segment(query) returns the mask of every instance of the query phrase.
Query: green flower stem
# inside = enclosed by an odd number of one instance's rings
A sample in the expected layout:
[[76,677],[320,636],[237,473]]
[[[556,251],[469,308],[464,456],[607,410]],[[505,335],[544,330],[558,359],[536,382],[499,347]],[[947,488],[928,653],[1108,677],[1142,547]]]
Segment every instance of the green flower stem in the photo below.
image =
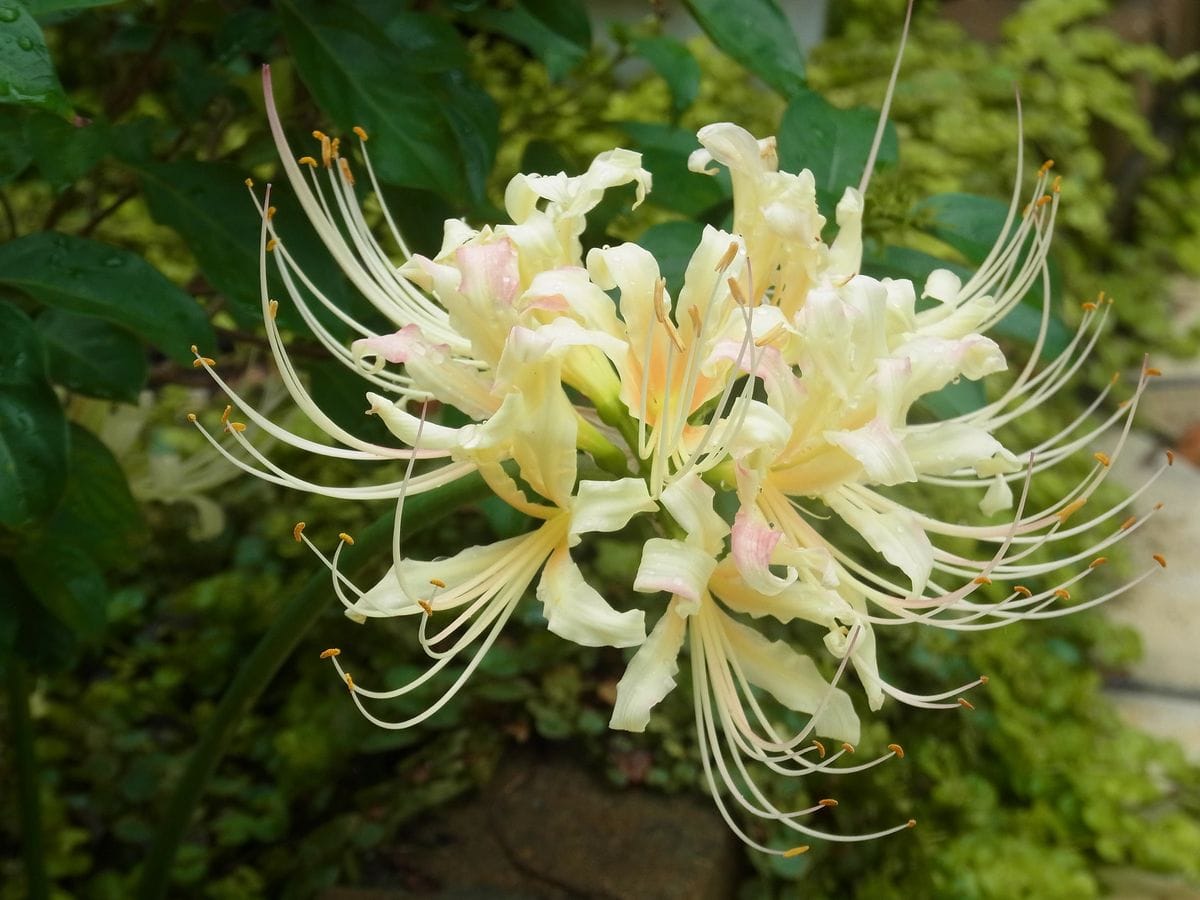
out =
[[39,794],[40,770],[37,763],[29,704],[30,686],[21,662],[13,659],[4,678],[8,693],[9,721],[12,734],[14,767],[16,776],[22,850],[26,875],[27,896],[32,900],[47,900],[50,895],[44,860]]
[[[190,825],[205,786],[220,761],[242,716],[250,709],[313,623],[328,609],[332,592],[329,573],[323,570],[313,576],[280,612],[274,623],[242,663],[207,724],[170,799],[147,856],[136,896],[142,900],[159,900],[166,895],[171,866],[180,843]],[[407,535],[428,527],[468,502],[487,496],[488,489],[476,473],[436,490],[408,498],[404,507]],[[394,519],[393,511],[381,517],[341,552],[339,570],[352,575],[391,543]]]
[[602,421],[612,427],[617,429],[636,456],[638,445],[638,426],[624,405],[614,393],[597,400],[593,400],[597,413]]

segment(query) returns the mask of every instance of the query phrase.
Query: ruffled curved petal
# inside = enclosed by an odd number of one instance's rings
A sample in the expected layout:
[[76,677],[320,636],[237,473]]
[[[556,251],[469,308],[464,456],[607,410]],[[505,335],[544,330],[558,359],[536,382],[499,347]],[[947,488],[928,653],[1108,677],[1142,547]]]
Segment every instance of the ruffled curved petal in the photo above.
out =
[[643,733],[649,721],[650,712],[676,685],[675,677],[678,673],[678,658],[686,632],[687,620],[678,610],[677,602],[671,602],[645,641],[631,659],[616,689],[616,700],[609,725],[613,729]]
[[729,534],[729,525],[714,510],[715,491],[693,472],[675,481],[664,490],[660,498],[663,505],[687,534],[686,542],[715,556],[722,548],[725,536]]
[[586,581],[564,545],[560,546],[551,555],[546,563],[536,591],[537,599],[542,603],[549,630],[554,634],[583,646],[602,646],[625,647],[641,644],[646,636],[643,610],[616,611]]
[[572,546],[580,541],[579,535],[590,532],[612,532],[620,530],[637,514],[655,512],[659,506],[650,498],[646,482],[639,478],[625,478],[612,481],[580,481],[571,507],[569,539]]
[[916,480],[916,472],[901,440],[891,426],[879,419],[874,419],[863,427],[852,431],[829,431],[824,433],[825,438],[861,463],[870,481],[877,484],[892,485]]
[[690,614],[696,610],[706,589],[708,580],[717,563],[716,559],[705,549],[677,540],[661,538],[652,538],[645,543],[638,571],[634,579],[633,588],[637,592],[649,593],[664,591],[686,601],[679,606],[681,614]]

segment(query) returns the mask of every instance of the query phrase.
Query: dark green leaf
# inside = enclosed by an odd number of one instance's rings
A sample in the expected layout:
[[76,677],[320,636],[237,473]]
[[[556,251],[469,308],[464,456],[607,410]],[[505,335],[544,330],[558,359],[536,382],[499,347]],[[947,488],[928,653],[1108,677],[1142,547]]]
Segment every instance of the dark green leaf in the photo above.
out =
[[70,471],[63,499],[46,529],[45,536],[49,543],[74,545],[104,569],[127,567],[136,560],[135,552],[144,539],[144,524],[140,510],[130,491],[124,472],[106,445],[90,432],[80,426],[71,425]]
[[720,49],[785,96],[793,96],[804,89],[804,59],[791,25],[774,0],[684,0],[708,38]]
[[27,144],[24,127],[25,123],[24,111],[16,108],[0,106],[0,184],[6,184],[21,174],[33,162],[33,155]]
[[586,7],[577,0],[518,0],[518,5],[526,10],[535,18],[552,31],[585,50],[589,49],[591,42],[591,27]]
[[576,67],[586,55],[586,47],[571,41],[547,26],[522,5],[509,9],[482,8],[469,15],[469,22],[476,27],[498,33],[527,48],[545,65],[551,80],[558,81]]
[[126,328],[179,361],[190,361],[189,345],[195,343],[211,349],[215,340],[205,315],[195,301],[137,255],[118,247],[91,240],[52,232],[38,232],[0,246],[0,283],[23,291],[48,306],[99,317]]
[[71,109],[54,68],[40,27],[23,5],[15,0],[3,0],[0,4],[0,102],[38,107],[63,115],[70,115]]
[[387,34],[352,4],[287,0],[281,6],[285,34],[303,79],[319,103],[345,131],[358,124],[370,132],[372,161],[380,178],[390,183],[436,190],[451,199],[462,198],[470,187],[477,202],[482,199],[480,172],[489,170],[498,135],[498,114],[489,98],[455,69],[429,73],[427,54],[410,59],[415,34],[423,35],[435,46],[444,40],[445,23],[431,16],[412,14],[405,18],[405,27]]
[[136,401],[147,375],[147,363],[144,349],[140,341],[129,332],[104,320],[51,308],[37,318],[36,323],[47,351],[49,375],[52,381],[71,390],[95,397],[132,403]]
[[56,395],[46,378],[44,351],[35,326],[22,312],[8,304],[0,303],[0,423],[0,524],[18,528],[24,527],[51,512],[63,493],[67,468],[68,433],[66,421]]
[[87,638],[96,635],[105,625],[105,607],[108,591],[103,575],[98,565],[80,548],[67,544],[63,545],[41,542],[26,549],[14,562],[22,579],[33,595],[59,621],[80,637]]
[[[35,599],[10,561],[0,558],[0,583],[5,586],[4,602],[0,604],[0,631],[11,633],[11,647],[13,654],[21,659],[35,671],[50,672],[60,671],[67,668],[73,660],[76,642],[72,632]],[[0,670],[5,662],[5,651],[0,645]]]
[[105,6],[116,5],[124,0],[24,0],[25,5],[34,16],[42,16],[53,13],[59,13]]
[[124,566],[136,561],[135,551],[143,535],[143,521],[138,507],[130,491],[123,471],[105,445],[84,428],[72,425],[70,437],[70,469],[66,491],[51,520],[14,560],[24,582],[54,616],[83,638],[92,636],[104,626],[108,590],[102,570]]
[[730,197],[729,175],[722,168],[716,177],[690,171],[687,166],[688,155],[699,147],[695,134],[687,129],[655,123],[626,122],[620,125],[634,140],[643,157],[642,165],[653,173],[653,188],[646,201],[694,218]]
[[993,198],[960,193],[947,193],[934,196],[918,204],[914,211],[926,230],[958,251],[970,262],[981,263],[987,256],[1002,231],[1008,211],[1008,205]]
[[27,119],[25,131],[27,144],[43,177],[56,191],[60,191],[89,172],[108,152],[110,134],[107,126],[99,124],[77,125],[47,113],[37,112]]
[[685,45],[669,37],[648,37],[635,40],[633,44],[634,50],[650,63],[667,84],[672,96],[672,109],[677,115],[690,106],[698,94],[701,80],[701,70],[699,64]]
[[[864,107],[839,109],[814,92],[802,89],[794,98],[785,111],[778,133],[778,148],[781,170],[794,171],[809,169],[815,178],[819,202],[824,209],[831,209],[841,197],[845,188],[858,186],[866,164],[878,119],[878,112]],[[889,122],[885,130],[875,165],[894,163],[898,158],[898,142],[894,128]]]
[[[138,167],[151,215],[183,236],[207,280],[227,298],[235,318],[245,328],[262,321],[259,279],[259,252],[261,221],[243,185],[247,174],[228,164],[183,161],[145,164]],[[360,318],[371,316],[370,307],[349,289],[335,262],[314,231],[289,186],[277,183],[272,190],[271,202],[277,209],[275,223],[289,253],[333,304]],[[270,296],[280,300],[278,322],[285,328],[304,329],[303,320],[288,296],[272,259],[268,258]],[[346,327],[306,295],[310,307],[335,334],[342,334]]]
[[701,223],[689,221],[674,221],[657,224],[646,230],[638,240],[639,244],[654,255],[659,264],[661,276],[666,279],[668,288],[673,295],[677,295],[682,286],[688,264],[701,239],[704,227]]

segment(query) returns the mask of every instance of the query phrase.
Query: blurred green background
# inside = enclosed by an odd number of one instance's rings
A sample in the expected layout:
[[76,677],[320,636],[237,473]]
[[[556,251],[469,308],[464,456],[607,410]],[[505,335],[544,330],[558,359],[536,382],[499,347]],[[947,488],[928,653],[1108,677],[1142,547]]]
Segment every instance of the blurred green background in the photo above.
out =
[[[359,716],[317,654],[327,645],[353,649],[354,669],[393,679],[421,662],[414,634],[389,622],[365,629],[348,622],[328,589],[313,622],[298,622],[297,602],[318,564],[289,534],[301,518],[329,546],[339,531],[358,534],[384,512],[288,492],[248,477],[216,457],[183,416],[215,424],[224,402],[191,364],[190,343],[244,391],[302,433],[306,425],[282,403],[258,319],[258,217],[242,182],[273,178],[277,164],[266,126],[259,66],[270,61],[282,113],[296,148],[315,129],[369,131],[384,196],[414,250],[435,251],[444,219],[500,220],[503,187],[519,171],[579,173],[593,155],[618,145],[641,151],[655,188],[642,208],[618,190],[590,219],[585,245],[637,238],[660,257],[664,274],[677,279],[704,223],[727,222],[731,208],[728,180],[688,172],[695,129],[709,121],[734,120],[759,135],[778,134],[783,168],[812,168],[826,213],[846,183],[857,183],[900,33],[903,1],[585,4],[581,0],[419,2],[0,0],[0,669],[8,689],[0,715],[0,897],[311,897],[340,885],[448,897],[450,890],[516,870],[504,896],[581,896],[538,874],[537,855],[516,865],[468,852],[455,804],[504,766],[577,763],[616,788],[649,793],[681,820],[680,835],[716,817],[704,803],[672,805],[702,789],[688,691],[675,691],[645,735],[605,727],[625,656],[580,648],[549,635],[532,604],[519,614],[458,700],[416,730],[378,731]],[[1194,356],[1198,334],[1178,326],[1163,299],[1170,278],[1200,277],[1200,26],[1186,3],[1148,5],[1180,10],[1184,25],[1157,43],[1126,28],[1105,0],[919,2],[867,218],[867,271],[921,280],[934,266],[972,266],[988,249],[1013,187],[1017,148],[1014,84],[1024,104],[1025,179],[1045,157],[1058,161],[1064,195],[1052,270],[1056,296],[1050,353],[1063,346],[1081,303],[1103,290],[1118,298],[1115,320],[1072,393],[1013,426],[1028,436],[1072,418],[1114,370],[1136,366],[1146,350]],[[943,633],[889,634],[880,645],[889,680],[933,686],[992,676],[970,718],[887,707],[865,729],[866,752],[898,739],[910,754],[867,774],[790,788],[799,804],[834,793],[836,830],[870,830],[916,815],[922,827],[880,843],[817,845],[803,858],[749,858],[717,838],[719,875],[685,852],[661,861],[671,884],[693,897],[698,876],[713,896],[1079,898],[1103,895],[1123,871],[1200,880],[1200,772],[1177,747],[1124,726],[1100,693],[1139,654],[1132,634],[1094,614],[964,637]],[[370,435],[358,379],[331,363],[297,320],[280,318],[316,398],[345,427]],[[417,557],[521,532],[524,522],[492,500],[468,505],[412,534],[405,549]],[[362,309],[288,196],[278,191],[279,227],[318,285],[347,308]],[[245,714],[224,715],[217,704],[264,634],[292,623],[277,675],[246,676]],[[217,722],[228,729],[197,808],[170,806],[190,753]],[[640,547],[617,535],[584,560],[602,590],[625,591]],[[304,478],[338,484],[366,477],[355,468],[276,448],[274,459]],[[1037,329],[1037,297],[998,329],[1005,350],[1021,358]],[[984,402],[983,388],[967,383],[933,398],[926,414],[952,413]],[[1086,456],[1036,484],[1043,497],[1059,495],[1092,461]],[[447,851],[464,861],[457,872],[430,866]],[[604,859],[605,833],[594,834],[591,864]],[[183,823],[177,854],[163,822]],[[791,17],[819,41],[801,47]]]

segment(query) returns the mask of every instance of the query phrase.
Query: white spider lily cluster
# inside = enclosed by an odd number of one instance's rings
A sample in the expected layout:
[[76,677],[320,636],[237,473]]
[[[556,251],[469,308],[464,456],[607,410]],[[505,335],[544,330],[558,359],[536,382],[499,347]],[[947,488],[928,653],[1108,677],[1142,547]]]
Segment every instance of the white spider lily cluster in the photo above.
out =
[[[433,259],[409,252],[384,206],[382,220],[399,250],[399,265],[381,247],[363,212],[352,165],[337,141],[317,132],[321,155],[295,160],[277,115],[266,78],[269,118],[288,179],[321,238],[352,282],[391,325],[378,334],[333,305],[305,275],[262,201],[263,321],[285,385],[297,403],[336,444],[316,443],[284,430],[245,401],[197,355],[248,421],[279,442],[342,459],[408,461],[403,480],[340,489],[303,481],[271,462],[247,437],[245,423],[223,418],[234,452],[210,435],[215,446],[246,470],[274,483],[350,500],[392,498],[399,506],[392,567],[374,586],[361,591],[338,571],[339,548],[327,559],[335,590],[353,619],[411,616],[432,665],[414,681],[378,692],[356,684],[327,651],[363,714],[385,729],[414,726],[448,703],[479,663],[533,583],[549,631],[581,645],[636,648],[618,685],[610,726],[640,732],[675,683],[686,642],[705,773],[721,813],[743,841],[769,854],[803,852],[763,846],[737,824],[744,812],[780,823],[805,837],[855,841],[903,829],[848,836],[814,830],[805,818],[835,801],[792,812],[772,805],[747,763],[789,776],[860,771],[903,752],[897,744],[867,763],[848,765],[861,726],[843,676],[852,669],[873,711],[890,698],[923,708],[971,707],[963,695],[985,677],[930,696],[890,684],[876,656],[875,629],[914,624],[970,631],[1056,616],[1102,603],[1131,585],[1064,607],[1061,601],[1103,561],[1099,553],[1142,523],[1117,521],[1122,505],[1078,520],[1124,442],[1150,369],[1145,369],[1130,402],[1093,422],[1108,390],[1061,432],[1033,448],[1005,448],[994,433],[1058,391],[1076,373],[1101,331],[1108,304],[1087,304],[1075,338],[1052,362],[1037,366],[1050,317],[1046,257],[1059,201],[1058,184],[1043,165],[1026,204],[1018,187],[996,246],[967,283],[946,270],[931,273],[920,294],[909,280],[876,279],[861,273],[864,193],[848,187],[836,209],[837,237],[828,244],[811,172],[778,172],[775,144],[725,122],[700,129],[692,169],[730,172],[735,206],[731,231],[706,227],[677,296],[670,295],[653,255],[633,242],[583,251],[585,219],[607,190],[632,183],[639,203],[652,183],[636,152],[610,150],[578,177],[518,175],[504,198],[512,224],[476,229],[452,219]],[[399,534],[404,498],[478,471],[498,497],[537,523],[524,534],[431,562],[402,555]],[[369,406],[398,441],[392,446],[365,442],[339,427],[317,407],[288,358],[267,290],[268,259],[275,264],[291,302],[331,354],[365,379]],[[977,379],[1007,369],[1000,347],[984,335],[1041,280],[1047,305],[1032,358],[984,408],[942,422],[911,422],[914,402],[960,378]],[[604,597],[590,585],[571,554],[590,533],[619,531],[638,518],[649,521],[639,566],[622,597]],[[1087,477],[1047,509],[1027,510],[1029,479],[1108,434],[1118,435]],[[945,522],[901,503],[886,489],[909,482],[975,491],[989,525]],[[374,704],[410,692],[456,664],[457,677],[429,709],[403,722],[379,718]],[[756,622],[809,622],[824,639],[802,649],[762,635]],[[310,305],[315,299],[361,336],[346,348],[325,329]],[[1048,547],[1096,530],[1090,549],[1048,562]],[[458,428],[426,418],[429,400],[455,407],[471,420]],[[984,559],[965,557],[943,546],[960,537],[995,547]],[[831,515],[862,537],[859,549],[831,542]],[[798,732],[784,732],[770,700],[807,718]],[[379,192],[360,128],[358,170]],[[1065,568],[1075,573],[1063,580],[1041,578]],[[831,753],[817,736],[842,744]]]

